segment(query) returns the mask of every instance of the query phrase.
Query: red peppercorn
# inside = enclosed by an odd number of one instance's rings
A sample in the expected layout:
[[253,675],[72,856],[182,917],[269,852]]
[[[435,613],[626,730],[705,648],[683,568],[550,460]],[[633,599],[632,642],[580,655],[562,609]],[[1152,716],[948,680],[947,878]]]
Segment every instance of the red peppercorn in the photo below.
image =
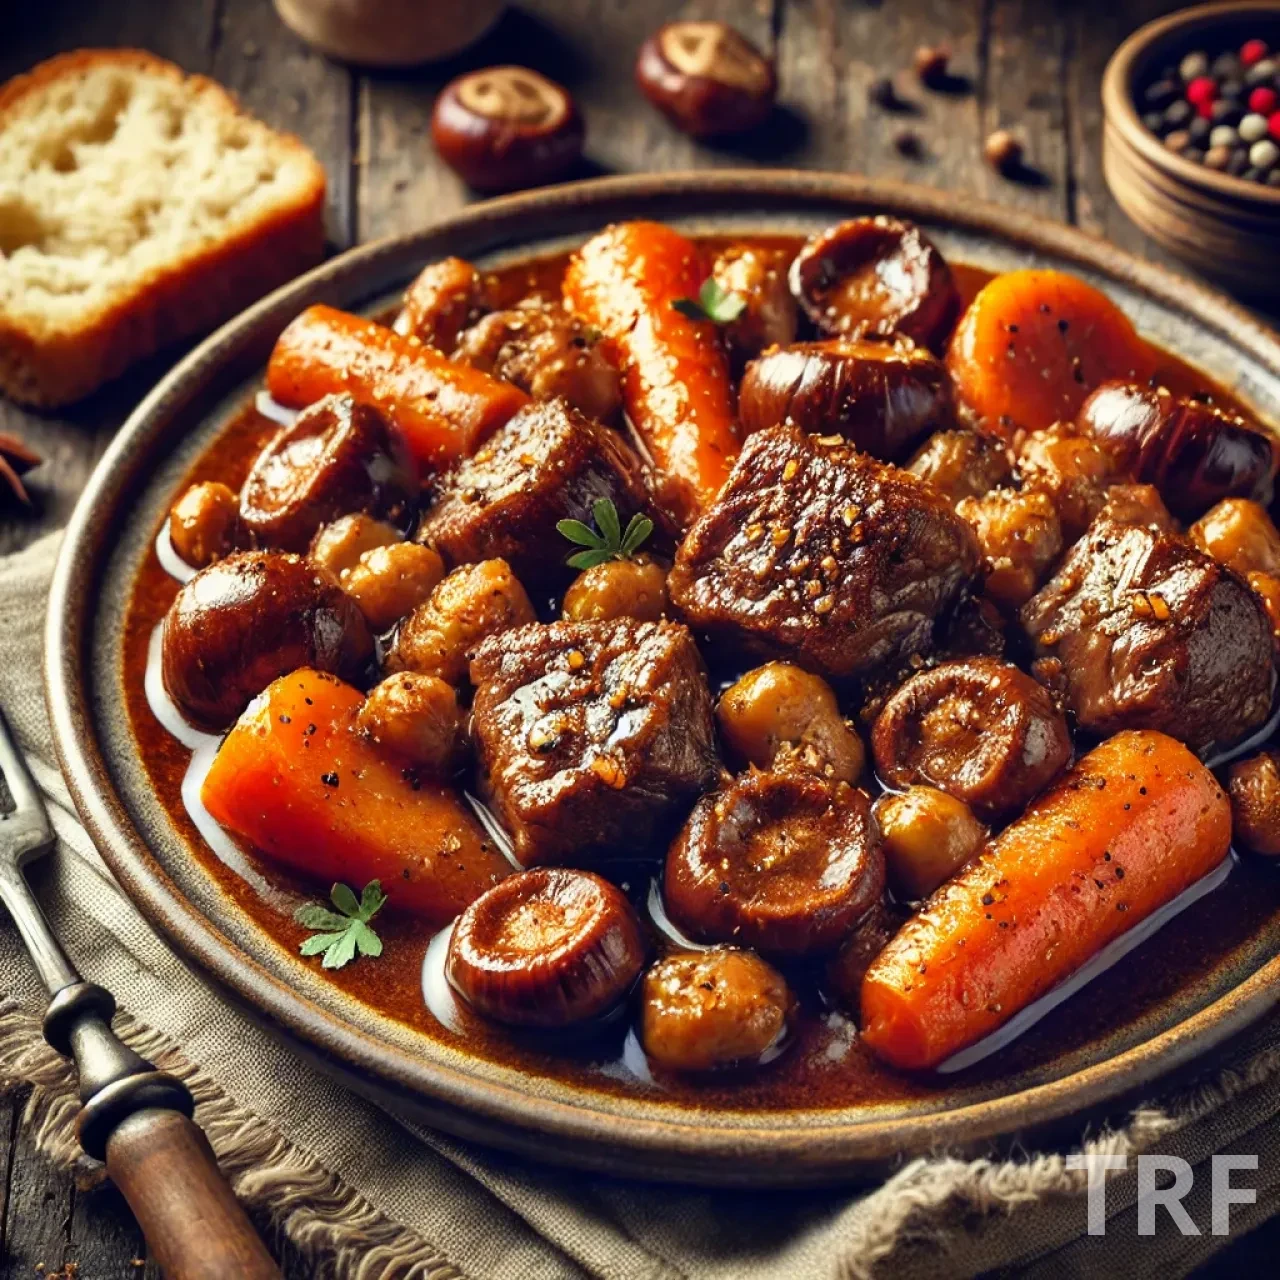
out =
[[1275,140],[1280,141],[1280,111],[1277,111],[1268,117],[1268,129],[1271,136]]
[[1211,120],[1215,103],[1214,100],[1206,100],[1196,105],[1195,109],[1198,116],[1207,120]]
[[1251,39],[1243,44],[1239,52],[1240,61],[1246,67],[1251,66],[1266,57],[1269,51],[1267,44],[1259,39]]
[[1185,95],[1188,101],[1198,107],[1206,103],[1211,103],[1217,92],[1217,84],[1211,76],[1200,76],[1191,80],[1185,89]]
[[1249,111],[1269,116],[1277,106],[1278,96],[1275,90],[1267,86],[1258,86],[1251,91],[1248,99]]

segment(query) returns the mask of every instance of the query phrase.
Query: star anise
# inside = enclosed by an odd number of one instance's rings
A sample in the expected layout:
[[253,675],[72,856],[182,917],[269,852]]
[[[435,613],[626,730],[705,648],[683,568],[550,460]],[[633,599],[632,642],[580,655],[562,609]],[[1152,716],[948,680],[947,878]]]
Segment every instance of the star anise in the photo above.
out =
[[24,505],[31,506],[31,500],[22,479],[23,475],[43,461],[40,455],[15,436],[0,432],[0,485],[4,486]]

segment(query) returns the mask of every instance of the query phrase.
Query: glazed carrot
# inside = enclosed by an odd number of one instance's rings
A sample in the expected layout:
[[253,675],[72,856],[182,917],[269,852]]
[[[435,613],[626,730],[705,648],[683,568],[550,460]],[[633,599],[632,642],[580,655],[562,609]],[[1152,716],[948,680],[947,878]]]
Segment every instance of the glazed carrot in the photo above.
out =
[[621,371],[626,412],[662,476],[660,498],[682,524],[687,524],[720,489],[739,450],[727,363],[711,321],[692,319],[672,307],[676,299],[696,299],[709,271],[694,243],[670,228],[650,221],[615,224],[586,243],[573,258],[564,278],[564,295],[572,309],[603,333],[606,353]]
[[862,1039],[881,1059],[904,1069],[932,1068],[992,1031],[1081,966],[1102,947],[1213,869],[1227,853],[1231,832],[1229,801],[1209,770],[1183,744],[1155,731],[1124,731],[1096,747],[910,919],[868,969],[861,989]]
[[316,304],[297,316],[278,338],[267,368],[267,387],[272,397],[283,405],[300,409],[331,393],[344,392],[382,407],[403,431],[415,456],[428,475],[472,454],[481,442],[529,401],[524,392],[467,365],[456,363],[417,340],[355,315]]
[[425,783],[415,786],[398,761],[387,758],[353,728],[364,695],[335,677],[305,668],[276,680],[250,705],[222,743],[202,787],[202,799],[210,814],[227,829],[250,842],[263,856],[315,879],[323,887],[342,880],[359,891],[368,880],[380,879],[391,906],[420,914],[435,926],[447,922],[513,869],[485,837],[477,821],[451,788]]
[[1154,370],[1154,357],[1125,314],[1103,293],[1068,273],[1052,270],[1019,270],[996,276],[981,289],[958,323],[946,357],[960,405],[968,409],[985,429],[1008,440],[1019,426],[1031,430],[1074,419],[1086,396],[1104,381],[1115,378],[1145,380]]

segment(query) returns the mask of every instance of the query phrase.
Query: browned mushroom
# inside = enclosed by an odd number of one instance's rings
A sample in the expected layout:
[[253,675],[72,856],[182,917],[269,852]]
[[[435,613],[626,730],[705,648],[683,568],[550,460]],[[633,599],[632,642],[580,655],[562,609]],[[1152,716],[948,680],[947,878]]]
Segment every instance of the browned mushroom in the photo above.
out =
[[437,99],[431,121],[432,138],[439,154],[471,187],[481,191],[511,190],[547,182],[565,174],[580,159],[586,131],[575,102],[564,88],[529,68],[500,65],[469,73],[449,83]]
[[981,818],[994,822],[1018,813],[1071,759],[1072,747],[1067,725],[1045,688],[1015,666],[995,659],[979,657],[949,662],[911,677],[889,700],[875,724],[872,741],[878,773],[889,784],[901,788],[923,781],[964,801]]
[[259,546],[304,552],[321,526],[351,512],[364,512],[404,528],[416,513],[419,489],[417,468],[401,434],[379,410],[346,394],[330,395],[303,410],[291,426],[282,427],[257,457],[240,493],[240,520]]
[[793,261],[790,276],[792,292],[811,321],[824,333],[835,336],[885,338],[901,334],[935,351],[947,335],[959,311],[959,296],[950,269],[936,247],[915,225],[880,214],[845,221],[811,238]]
[[491,1018],[515,1026],[550,1028],[583,1022],[607,1013],[628,993],[644,965],[646,948],[639,920],[625,896],[613,885],[593,873],[562,868],[538,868],[506,878],[472,903],[459,919],[450,940],[445,965],[446,978],[474,1009]]
[[413,336],[446,354],[452,354],[462,331],[476,323],[489,308],[486,287],[482,276],[472,264],[458,257],[448,257],[424,268],[406,290],[401,310],[394,323],[395,332]]
[[748,772],[700,800],[666,858],[663,898],[673,921],[691,937],[704,941],[737,942],[779,955],[808,955],[832,950],[879,898],[884,886],[884,862],[867,794],[844,783],[831,783],[805,772]]
[[952,420],[950,381],[942,362],[925,350],[908,343],[893,344],[855,339],[836,339],[773,349],[748,365],[739,390],[739,415],[745,433],[790,421],[808,432],[843,435],[861,450],[885,461],[899,461],[927,431],[947,425]]
[[697,138],[707,138],[743,132],[758,125],[771,113],[777,84],[773,64],[734,28],[719,21],[677,21],[664,25],[641,45],[635,71],[637,84],[648,100],[683,131]]

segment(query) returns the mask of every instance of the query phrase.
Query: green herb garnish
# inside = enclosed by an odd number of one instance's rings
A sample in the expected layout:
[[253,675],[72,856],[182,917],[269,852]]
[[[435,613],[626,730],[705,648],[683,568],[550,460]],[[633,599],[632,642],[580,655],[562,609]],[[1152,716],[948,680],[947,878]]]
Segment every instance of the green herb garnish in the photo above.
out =
[[569,541],[587,549],[568,556],[567,565],[582,571],[611,560],[630,559],[652,533],[654,526],[652,519],[639,514],[633,515],[624,532],[621,528],[619,516],[612,499],[602,498],[595,501],[592,510],[597,529],[593,529],[581,521],[574,519],[561,520],[556,526],[558,532]]
[[696,320],[710,320],[717,324],[726,325],[732,323],[741,315],[747,304],[745,299],[736,293],[725,290],[714,277],[708,277],[699,291],[698,299],[678,298],[671,303],[672,307],[686,317]]
[[323,967],[327,969],[341,969],[358,954],[372,958],[381,956],[383,948],[381,940],[368,923],[388,900],[377,879],[366,884],[359,902],[351,888],[341,883],[333,884],[330,896],[336,912],[319,903],[306,903],[294,912],[294,920],[308,929],[320,930],[301,944],[300,951],[304,957],[323,953]]

